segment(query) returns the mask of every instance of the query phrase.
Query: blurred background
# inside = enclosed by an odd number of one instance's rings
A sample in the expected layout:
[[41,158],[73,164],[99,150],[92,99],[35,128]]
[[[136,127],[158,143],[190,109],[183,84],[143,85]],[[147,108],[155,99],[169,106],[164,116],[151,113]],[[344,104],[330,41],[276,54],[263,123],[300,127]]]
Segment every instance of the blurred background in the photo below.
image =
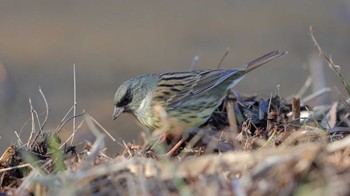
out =
[[[315,35],[323,49],[332,55],[336,64],[341,65],[346,78],[350,78],[349,69],[350,55],[350,0],[321,1],[315,0],[274,1],[270,0],[235,1],[231,0],[215,1],[210,0],[162,1],[149,0],[145,1],[120,1],[116,0],[94,1],[85,0],[77,1],[66,0],[56,1],[0,1],[0,151],[10,144],[16,142],[15,130],[25,142],[31,129],[30,123],[24,124],[30,117],[30,109],[28,99],[31,98],[35,110],[39,113],[45,112],[45,105],[38,89],[40,85],[46,97],[50,108],[49,118],[44,130],[54,130],[73,103],[73,76],[72,65],[77,64],[77,87],[78,113],[84,109],[105,127],[119,142],[123,139],[127,142],[136,141],[142,129],[131,115],[122,115],[119,119],[112,121],[113,96],[119,84],[134,76],[146,73],[158,72],[185,71],[189,70],[193,57],[199,55],[198,69],[215,68],[228,47],[230,51],[223,64],[222,68],[231,68],[252,60],[275,49],[283,49],[289,51],[289,55],[272,62],[253,72],[237,85],[236,90],[242,93],[251,94],[255,93],[264,98],[276,93],[276,86],[279,86],[281,96],[287,97],[297,93],[310,73],[309,64],[317,51],[308,34],[310,25],[314,27]],[[327,83],[332,90],[332,97],[336,101],[338,92],[343,93],[343,89],[337,78],[327,67],[326,71]],[[77,141],[94,140],[84,124],[76,137]],[[120,147],[119,143],[106,139],[110,152],[115,152]],[[68,136],[71,132],[71,122],[61,134]],[[40,115],[42,121],[45,115]]]

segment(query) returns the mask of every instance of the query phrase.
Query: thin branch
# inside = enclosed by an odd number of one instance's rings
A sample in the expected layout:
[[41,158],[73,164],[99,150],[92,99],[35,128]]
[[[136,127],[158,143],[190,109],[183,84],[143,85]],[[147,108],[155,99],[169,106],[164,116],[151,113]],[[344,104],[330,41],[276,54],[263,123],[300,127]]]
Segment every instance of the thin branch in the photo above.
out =
[[24,168],[25,167],[29,167],[33,169],[33,168],[30,163],[26,163],[26,164],[19,165],[11,167],[3,168],[5,169],[0,169],[0,173],[16,169]]
[[[76,66],[77,65],[73,64],[73,89],[74,87],[73,94],[73,116],[75,116],[76,116],[76,111],[77,101],[76,94],[77,90],[76,85]],[[76,118],[74,117],[73,120],[73,131],[72,135],[71,144],[72,146],[73,142],[76,128]]]
[[309,29],[311,38],[314,44],[317,48],[319,51],[319,56],[323,57],[324,59],[327,63],[332,71],[336,73],[336,74],[339,78],[343,84],[348,95],[350,96],[350,85],[345,79],[345,78],[341,72],[341,70],[340,66],[335,64],[332,59],[331,55],[326,54],[322,49],[316,39],[314,35],[312,26],[311,25]]
[[[40,121],[39,116],[36,110],[33,109],[32,111],[33,111],[37,120],[38,126],[40,129],[41,125]],[[39,130],[39,134],[41,131],[43,130]]]
[[130,150],[128,146],[125,142],[126,141],[122,140],[123,144],[123,146],[126,150],[128,153],[130,158],[132,156],[132,152]]
[[46,113],[45,118],[40,128],[40,130],[44,130],[43,129],[47,122],[48,118],[49,108],[46,97],[45,96],[41,88],[42,87],[39,87],[39,91],[44,101],[46,109]]
[[[23,124],[21,127],[20,132],[19,130],[19,134],[18,132],[17,134],[19,137],[22,133],[25,127],[31,120],[31,118],[28,118]],[[28,141],[27,143],[23,144],[24,145],[28,145]],[[41,115],[45,113],[43,113],[38,114]]]
[[68,142],[73,136],[76,132],[77,131],[81,128],[82,125],[85,120],[82,120],[79,124],[74,132],[74,133],[71,134],[70,137],[67,138],[62,144],[59,148],[60,149],[65,145],[68,143]]
[[31,118],[32,126],[30,135],[28,139],[27,147],[30,148],[30,144],[34,133],[35,133],[35,122],[33,108],[31,99],[29,97],[30,110],[31,114]]
[[309,35],[310,35],[312,40],[314,44],[317,48],[319,52],[319,56],[322,56],[324,53],[322,49],[316,39],[314,35],[312,26],[309,27],[309,33],[310,31]]
[[225,58],[226,58],[230,51],[228,47],[227,47],[225,52],[221,59],[220,59],[219,63],[217,67],[217,69],[220,69],[221,66]]
[[77,117],[81,116],[85,114],[85,110],[83,110],[83,112],[74,116],[72,116],[64,121],[56,130],[55,132],[58,134],[65,124],[71,120]]
[[73,106],[71,106],[71,107],[64,116],[59,124],[55,130],[56,134],[57,133],[59,129],[65,121],[70,112],[73,110]]
[[17,141],[20,147],[21,145],[22,147],[23,143],[18,133],[16,132],[18,131],[14,131],[15,134],[17,138]]
[[[35,135],[34,139],[32,140],[34,144],[34,141],[36,141],[41,133],[42,133],[42,130],[39,130]],[[41,127],[41,125],[39,117],[37,112],[35,112],[37,111],[33,109],[32,111],[35,113],[38,123],[38,126]]]
[[116,140],[102,125],[91,116],[89,116],[93,122],[97,125],[99,125],[97,126],[101,128],[99,129],[101,129],[111,138],[114,143]]

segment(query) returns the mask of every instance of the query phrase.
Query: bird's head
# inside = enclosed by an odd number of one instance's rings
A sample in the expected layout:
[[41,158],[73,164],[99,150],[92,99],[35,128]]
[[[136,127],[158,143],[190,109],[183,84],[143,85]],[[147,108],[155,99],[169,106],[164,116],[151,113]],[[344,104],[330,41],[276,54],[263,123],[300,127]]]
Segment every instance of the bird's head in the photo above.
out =
[[144,75],[146,76],[141,76],[127,80],[119,86],[115,94],[114,99],[114,106],[113,119],[116,119],[121,113],[126,112],[130,113],[135,114],[135,112],[139,107],[142,101],[145,97],[149,86],[149,81],[153,78],[148,76]]
[[133,82],[129,80],[121,84],[117,90],[114,97],[114,104],[113,119],[119,118],[118,117],[119,115],[124,112],[131,112],[131,107],[130,107],[133,100],[134,95],[133,94]]

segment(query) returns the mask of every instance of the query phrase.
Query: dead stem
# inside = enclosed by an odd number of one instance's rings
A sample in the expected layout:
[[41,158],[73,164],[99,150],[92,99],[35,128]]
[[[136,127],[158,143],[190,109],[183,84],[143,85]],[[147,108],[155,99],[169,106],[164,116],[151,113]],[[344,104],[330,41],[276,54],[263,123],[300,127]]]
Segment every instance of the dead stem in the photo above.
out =
[[225,52],[223,56],[221,58],[217,66],[217,69],[220,69],[223,62],[229,53],[230,51],[231,50],[227,47]]
[[44,130],[43,129],[47,122],[49,113],[49,107],[45,96],[41,88],[42,87],[39,87],[39,91],[43,99],[45,104],[46,112],[45,118],[40,128],[40,130]]
[[109,136],[112,141],[115,142],[116,140],[102,125],[95,119],[91,116],[90,115],[91,120],[102,130],[108,135],[106,136]]
[[76,67],[74,63],[73,66],[73,117],[74,115],[73,120],[73,128],[72,132],[71,145],[73,144],[74,138],[76,127],[76,113],[77,99],[76,95],[77,91],[76,84]]
[[31,142],[32,138],[35,133],[35,122],[33,108],[32,103],[30,98],[29,97],[30,110],[31,114],[31,118],[32,126],[29,138],[28,137],[27,147],[30,148],[31,146]]

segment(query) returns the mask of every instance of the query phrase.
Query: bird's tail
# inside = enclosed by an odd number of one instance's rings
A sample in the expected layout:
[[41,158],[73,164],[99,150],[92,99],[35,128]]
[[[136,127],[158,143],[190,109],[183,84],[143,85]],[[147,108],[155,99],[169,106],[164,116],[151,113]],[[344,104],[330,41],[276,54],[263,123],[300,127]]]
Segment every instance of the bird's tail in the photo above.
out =
[[241,69],[246,71],[246,73],[247,73],[271,61],[287,54],[288,54],[288,52],[283,50],[275,50],[260,57],[248,63],[241,66]]

